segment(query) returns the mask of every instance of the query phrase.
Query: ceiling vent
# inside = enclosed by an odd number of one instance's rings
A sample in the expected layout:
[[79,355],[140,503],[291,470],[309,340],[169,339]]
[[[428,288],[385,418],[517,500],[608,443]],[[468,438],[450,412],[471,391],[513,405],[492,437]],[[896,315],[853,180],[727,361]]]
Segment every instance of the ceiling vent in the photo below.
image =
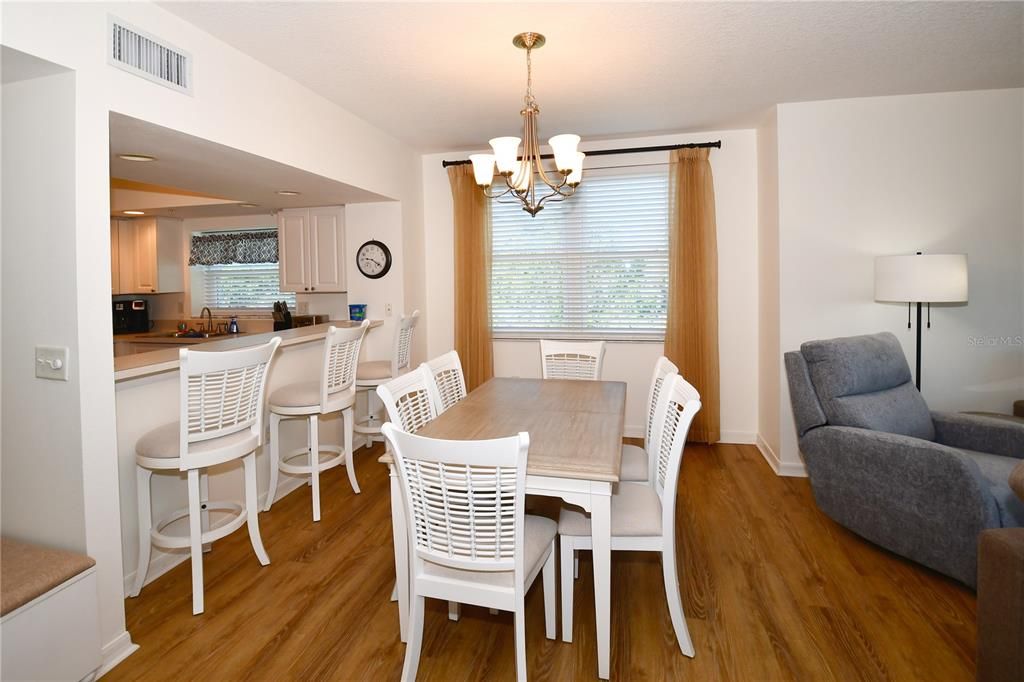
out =
[[192,95],[192,60],[189,54],[166,43],[111,16],[109,20],[108,41],[108,63],[129,72],[165,86]]

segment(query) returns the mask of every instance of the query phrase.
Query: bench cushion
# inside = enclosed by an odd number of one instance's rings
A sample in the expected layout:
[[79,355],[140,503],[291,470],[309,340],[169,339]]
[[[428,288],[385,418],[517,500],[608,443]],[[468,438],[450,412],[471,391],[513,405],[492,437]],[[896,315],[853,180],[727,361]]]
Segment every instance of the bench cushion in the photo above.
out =
[[4,587],[0,593],[0,617],[29,602],[95,565],[95,561],[88,556],[64,550],[46,548],[5,537],[0,539],[0,583]]

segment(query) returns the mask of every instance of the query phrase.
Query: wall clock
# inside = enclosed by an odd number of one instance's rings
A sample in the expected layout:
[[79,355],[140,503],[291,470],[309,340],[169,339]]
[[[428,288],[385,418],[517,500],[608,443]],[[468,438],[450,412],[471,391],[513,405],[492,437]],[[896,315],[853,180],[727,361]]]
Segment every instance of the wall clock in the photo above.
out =
[[382,242],[375,240],[370,240],[360,246],[356,255],[357,266],[361,274],[370,279],[379,279],[388,273],[392,264],[392,255],[390,249]]

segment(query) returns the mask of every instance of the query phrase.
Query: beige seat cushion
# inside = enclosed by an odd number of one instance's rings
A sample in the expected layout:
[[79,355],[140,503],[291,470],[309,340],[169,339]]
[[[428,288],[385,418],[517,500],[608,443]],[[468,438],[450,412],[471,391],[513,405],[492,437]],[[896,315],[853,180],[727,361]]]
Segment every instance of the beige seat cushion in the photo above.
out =
[[[557,534],[558,528],[553,520],[541,516],[525,515],[524,538],[524,569],[528,574],[538,565]],[[471,571],[453,568],[424,561],[424,573],[431,576],[444,577],[486,584],[512,586],[513,571]]]
[[[308,381],[289,384],[278,388],[270,394],[269,403],[272,409],[276,407],[289,408],[300,408],[307,407],[313,410],[319,410],[320,400],[320,381]],[[328,411],[340,410],[354,404],[354,392],[350,390],[344,390],[328,396]]]
[[641,447],[628,444],[623,444],[621,454],[620,481],[644,482],[648,481],[648,470],[649,460],[647,452]]
[[[140,438],[136,445],[136,452],[139,456],[158,459],[179,458],[179,425],[177,421],[153,429]],[[249,428],[223,437],[192,443],[190,450],[193,454],[203,454],[211,451],[229,447],[245,447],[254,450],[258,444],[258,439]]]
[[64,550],[46,548],[5,537],[0,540],[0,609],[0,615],[5,615],[95,565],[95,561],[88,556]]
[[391,362],[387,360],[360,362],[357,367],[357,371],[356,378],[370,380],[391,378]]
[[[611,498],[611,535],[617,537],[653,537],[662,535],[662,509],[660,500],[654,488],[644,483],[620,483]],[[569,536],[591,536],[591,516],[577,508],[566,508],[560,511],[558,530],[559,534]]]

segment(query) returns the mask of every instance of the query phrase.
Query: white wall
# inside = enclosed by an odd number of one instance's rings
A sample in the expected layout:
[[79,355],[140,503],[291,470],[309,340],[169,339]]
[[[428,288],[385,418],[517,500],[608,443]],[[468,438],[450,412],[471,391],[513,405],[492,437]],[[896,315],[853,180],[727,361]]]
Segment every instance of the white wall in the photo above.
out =
[[[778,110],[778,152],[781,351],[793,350],[809,339],[888,331],[897,334],[913,367],[915,331],[906,329],[907,306],[873,302],[873,259],[877,255],[915,253],[967,253],[969,260],[969,304],[932,306],[932,328],[923,331],[923,395],[933,409],[1009,411],[1012,400],[1024,396],[1024,345],[997,340],[1024,334],[1024,262],[1024,219],[1021,198],[1024,176],[1022,172],[1022,89],[854,99],[779,105]],[[781,462],[796,465],[800,463],[786,382],[780,386]],[[974,339],[997,339],[991,344],[976,345]]]
[[[756,136],[753,130],[734,130],[603,141],[584,144],[584,150],[661,145],[722,139],[722,149],[712,151],[711,160],[715,182],[719,256],[719,299],[722,424],[723,441],[753,443],[757,430],[757,187]],[[452,349],[454,334],[453,227],[451,191],[446,171],[440,161],[466,158],[470,150],[424,155],[422,161],[426,275],[426,292],[431,304],[427,330],[427,352],[431,357]],[[611,343],[606,354],[604,378],[627,382],[626,434],[643,435],[644,406],[653,365],[662,352],[661,343]],[[535,341],[495,340],[495,373],[500,376],[540,376],[539,351]],[[587,167],[622,163],[622,157],[590,157]],[[667,153],[635,155],[640,163],[667,162]]]
[[[81,427],[77,419],[65,424],[65,416],[79,414],[81,393],[80,358],[73,340],[78,332],[75,310],[75,244],[62,233],[63,226],[74,223],[75,75],[68,72],[9,83],[2,85],[2,239],[4,248],[0,289],[3,315],[2,460],[2,535],[79,552],[86,552]],[[37,379],[34,375],[34,345],[69,345],[68,382]]]
[[[52,418],[50,430],[80,428],[85,507],[86,549],[97,561],[105,667],[133,650],[124,625],[119,505],[109,291],[109,112],[114,111],[280,162],[408,204],[402,215],[401,235],[420,236],[420,157],[403,144],[313,92],[151,3],[71,3],[40,5],[33,3],[3,3],[1,43],[75,71],[74,119],[75,123],[73,218],[55,226],[59,243],[75,245],[74,268],[46,273],[73,295],[72,318],[77,318],[77,327],[68,326],[56,337],[31,336],[25,342],[69,345],[80,369],[79,408]],[[194,96],[183,95],[106,64],[107,21],[110,13],[190,53],[194,61]],[[403,293],[406,266],[415,277],[422,273],[420,263],[397,263],[396,275]],[[26,381],[10,382],[5,372],[5,385],[28,389]]]

